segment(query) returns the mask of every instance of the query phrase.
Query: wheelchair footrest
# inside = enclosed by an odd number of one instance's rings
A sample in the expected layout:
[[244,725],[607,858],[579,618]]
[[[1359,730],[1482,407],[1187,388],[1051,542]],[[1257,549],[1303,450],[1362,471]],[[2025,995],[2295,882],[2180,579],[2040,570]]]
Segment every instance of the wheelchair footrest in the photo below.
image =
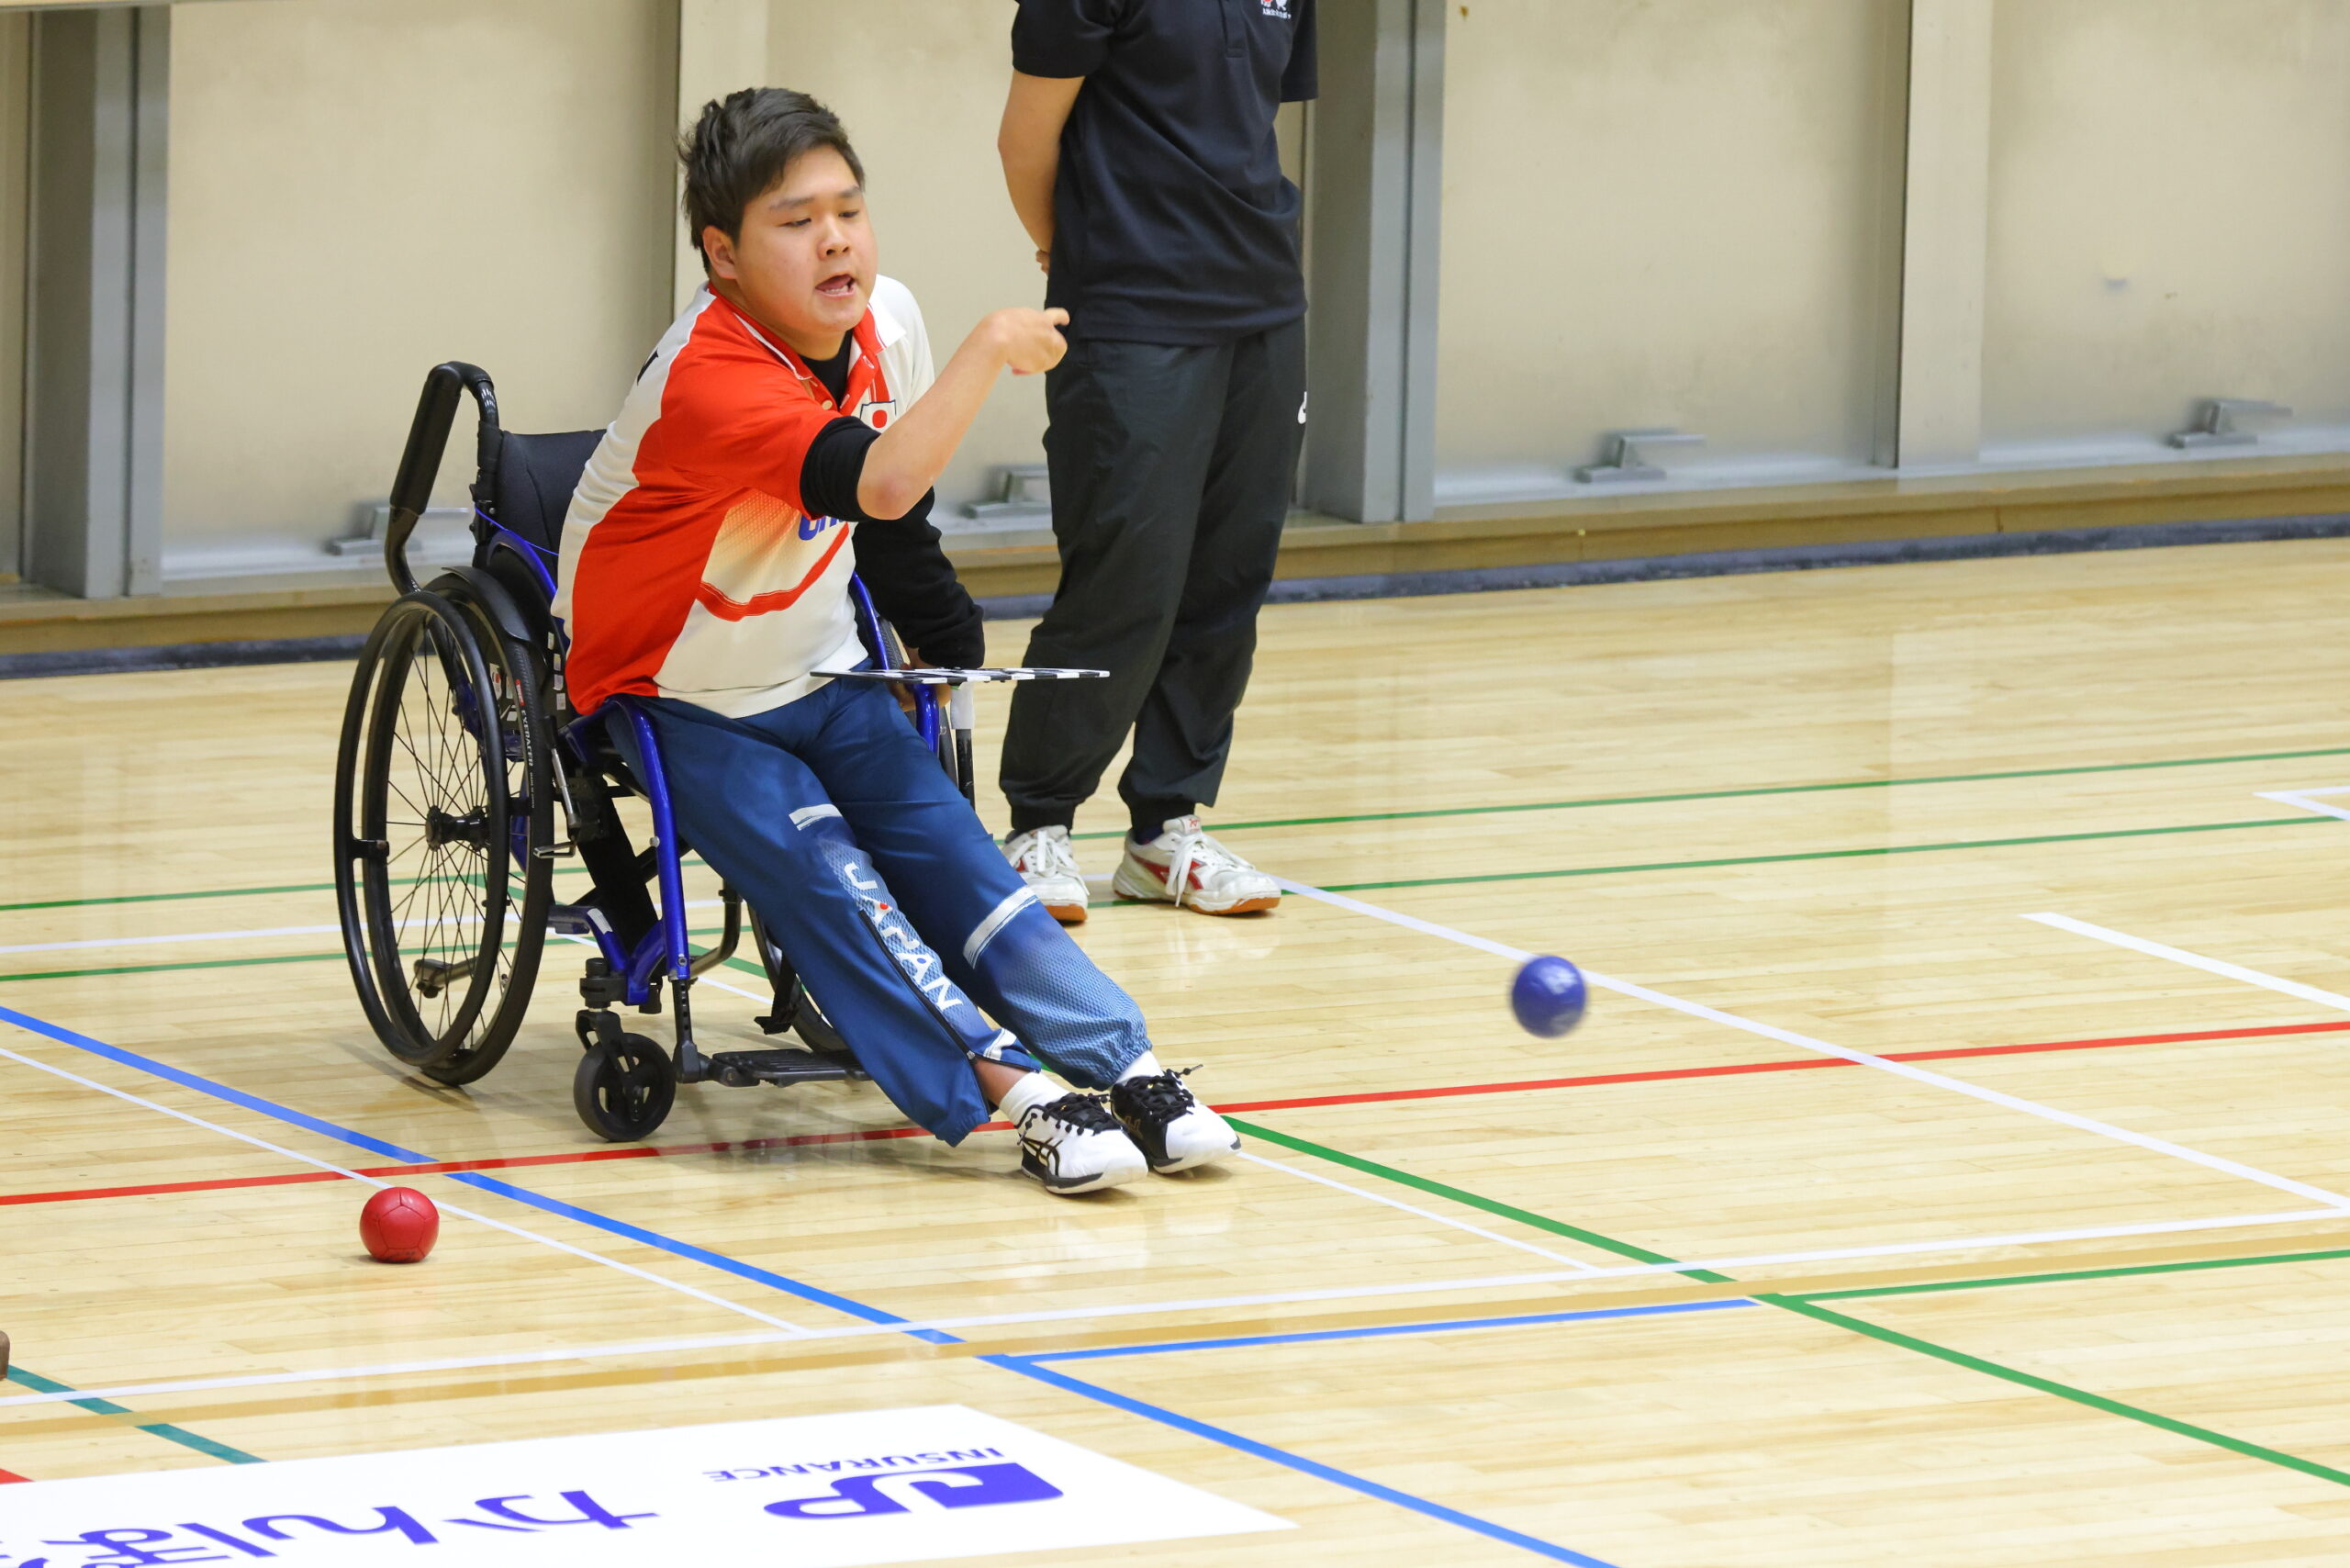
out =
[[728,1087],[744,1087],[758,1083],[783,1085],[818,1081],[834,1081],[867,1077],[851,1056],[800,1049],[771,1049],[711,1053],[706,1058],[708,1078]]

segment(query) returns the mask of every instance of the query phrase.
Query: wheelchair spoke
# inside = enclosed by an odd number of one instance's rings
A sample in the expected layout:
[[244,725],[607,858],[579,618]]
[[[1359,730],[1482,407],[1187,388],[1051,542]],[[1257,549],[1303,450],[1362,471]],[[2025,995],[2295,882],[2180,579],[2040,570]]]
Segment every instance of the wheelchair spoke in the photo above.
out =
[[437,846],[429,851],[426,866],[400,907],[398,931],[401,947],[408,947],[407,934],[411,927],[406,916],[408,904],[420,891],[424,893],[426,929],[436,927],[442,914],[442,881],[435,874],[443,853]]
[[[385,781],[388,790],[399,800],[403,806],[421,819],[429,814],[423,808],[417,804],[400,786],[399,781],[387,771]],[[406,740],[395,732],[394,737],[405,749],[407,745]]]
[[396,936],[406,930],[406,915],[420,890],[427,885],[421,878],[411,882],[408,890],[393,907],[392,913]]
[[426,712],[429,722],[424,736],[430,757],[429,771],[421,781],[428,805],[445,810],[449,803],[450,787],[446,767],[450,748],[447,735],[440,719],[437,704],[427,703]]
[[[430,787],[434,772],[418,753],[405,733],[405,726],[397,722],[403,714],[396,714],[392,738],[408,756],[414,767],[419,794],[430,801],[433,792]],[[386,783],[412,811],[426,815],[426,809],[419,805],[387,775]]]

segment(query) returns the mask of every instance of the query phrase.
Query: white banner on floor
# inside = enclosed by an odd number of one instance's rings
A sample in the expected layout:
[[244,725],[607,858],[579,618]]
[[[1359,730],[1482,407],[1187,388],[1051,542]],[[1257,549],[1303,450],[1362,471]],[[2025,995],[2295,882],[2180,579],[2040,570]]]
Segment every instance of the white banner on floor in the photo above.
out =
[[690,1562],[789,1563],[794,1568],[841,1568],[1292,1529],[1288,1522],[980,1412],[951,1406],[833,1415],[0,1486],[0,1564],[7,1568],[110,1568],[151,1563],[395,1564],[666,1568]]

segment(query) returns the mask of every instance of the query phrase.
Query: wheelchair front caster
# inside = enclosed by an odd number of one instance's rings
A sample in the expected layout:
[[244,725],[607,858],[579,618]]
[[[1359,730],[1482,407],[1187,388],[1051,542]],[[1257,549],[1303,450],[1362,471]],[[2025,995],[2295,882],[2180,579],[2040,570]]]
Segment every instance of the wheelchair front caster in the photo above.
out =
[[666,1052],[655,1042],[640,1035],[623,1034],[615,1038],[600,1039],[587,1049],[575,1074],[573,1090],[575,1108],[587,1126],[608,1141],[625,1142],[646,1137],[661,1125],[673,1105],[677,1082],[675,1068]]

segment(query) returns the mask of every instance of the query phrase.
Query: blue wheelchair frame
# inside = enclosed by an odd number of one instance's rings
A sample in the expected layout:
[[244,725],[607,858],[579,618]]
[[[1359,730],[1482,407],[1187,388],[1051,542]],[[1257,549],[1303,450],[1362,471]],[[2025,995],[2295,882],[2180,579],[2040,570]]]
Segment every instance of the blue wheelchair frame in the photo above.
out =
[[[592,731],[597,725],[626,726],[635,756],[641,760],[641,790],[652,814],[658,890],[656,926],[628,950],[607,921],[589,919],[588,931],[613,974],[625,977],[624,1002],[643,1008],[652,998],[655,973],[665,966],[681,998],[694,977],[682,884],[682,857],[666,772],[653,726],[637,698],[617,694],[592,713],[580,716],[562,732],[562,744],[585,765],[592,765]],[[852,576],[851,588],[862,637],[870,651],[889,647],[882,623],[863,584]],[[941,727],[936,694],[930,687],[914,687],[915,723],[926,744],[936,752]],[[680,1062],[680,1079],[692,1081]],[[528,541],[514,540],[514,543],[529,549]],[[681,1049],[690,1046],[681,1036]]]
[[[503,431],[491,380],[477,367],[451,361],[430,373],[393,487],[384,560],[401,598],[466,601],[505,643],[533,649],[543,665],[531,733],[546,736],[541,775],[524,792],[552,788],[561,803],[566,842],[532,843],[533,820],[551,824],[554,814],[524,799],[509,802],[511,862],[543,877],[534,861],[577,852],[591,870],[596,889],[577,903],[549,903],[543,930],[516,932],[516,940],[543,944],[551,933],[594,944],[575,1028],[588,1054],[575,1081],[575,1102],[587,1123],[607,1138],[645,1137],[666,1113],[674,1083],[715,1080],[729,1086],[862,1078],[852,1055],[820,1016],[811,1023],[788,958],[758,931],[761,957],[778,990],[778,1014],[759,1021],[770,1035],[794,1025],[813,1048],[702,1053],[694,1041],[688,994],[698,974],[733,955],[740,935],[741,899],[726,889],[726,925],[719,946],[698,956],[690,945],[683,882],[684,841],[676,823],[670,779],[655,731],[640,699],[617,695],[588,714],[566,715],[559,681],[569,637],[551,613],[561,515],[599,431],[535,438]],[[459,406],[469,393],[479,409],[477,477],[472,488],[474,558],[420,589],[406,548],[427,507]],[[912,722],[968,798],[971,790],[968,733],[949,722],[933,687],[912,687]],[[675,1056],[621,1028],[615,1005],[658,1012],[662,980],[669,981],[677,1018]],[[470,690],[470,678],[450,692],[465,727],[482,745],[515,755],[487,693]],[[878,666],[899,668],[898,644],[861,580],[850,579],[859,638]],[[638,857],[610,806],[615,794],[640,794],[651,810],[653,843]],[[535,541],[498,515],[507,489],[530,501]],[[647,858],[653,889],[651,924],[632,937],[616,928],[606,893],[629,926],[642,919]],[[623,1079],[635,1110],[613,1109]],[[621,867],[636,879],[619,888]]]

